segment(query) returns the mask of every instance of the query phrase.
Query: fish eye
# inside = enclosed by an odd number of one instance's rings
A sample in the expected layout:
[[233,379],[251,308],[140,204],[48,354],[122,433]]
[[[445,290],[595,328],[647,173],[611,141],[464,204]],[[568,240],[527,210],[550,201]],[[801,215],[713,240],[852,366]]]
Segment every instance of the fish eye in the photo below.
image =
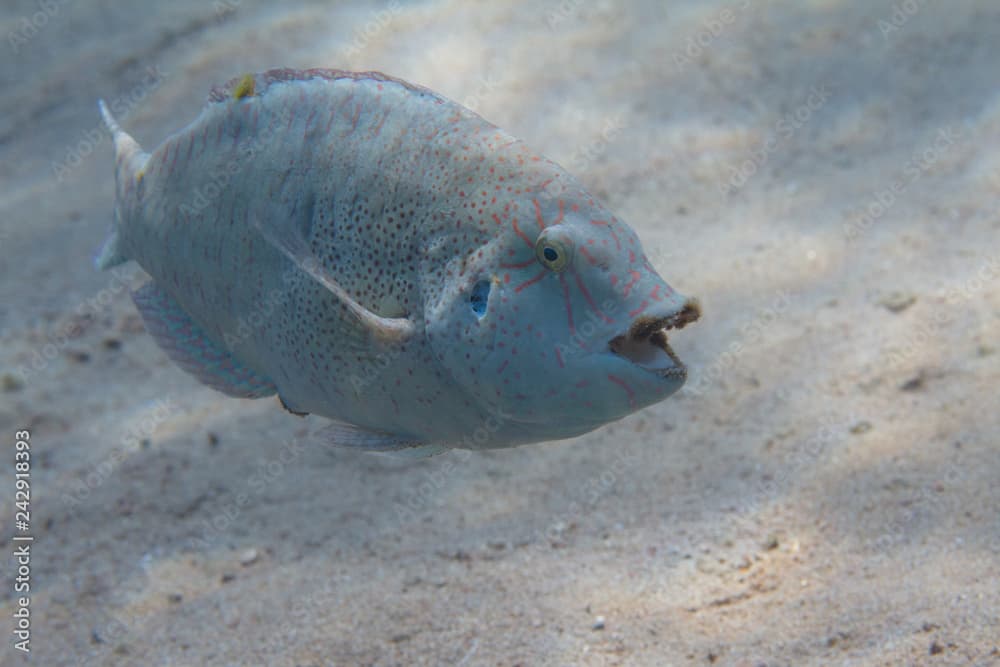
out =
[[543,233],[537,240],[535,248],[538,261],[547,268],[555,272],[559,272],[563,270],[568,266],[570,259],[570,254],[569,247],[561,241]]

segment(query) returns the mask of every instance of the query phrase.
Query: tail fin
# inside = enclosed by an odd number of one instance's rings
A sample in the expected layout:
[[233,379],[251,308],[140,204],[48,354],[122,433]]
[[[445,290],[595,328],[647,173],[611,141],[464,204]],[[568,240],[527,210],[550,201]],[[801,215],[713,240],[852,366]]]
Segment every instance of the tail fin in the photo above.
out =
[[123,253],[121,238],[121,228],[124,222],[127,209],[127,194],[135,191],[136,182],[142,178],[142,173],[149,156],[132,137],[122,130],[103,100],[98,100],[99,108],[104,122],[113,139],[116,162],[116,198],[112,231],[95,261],[97,268],[107,269],[129,260]]

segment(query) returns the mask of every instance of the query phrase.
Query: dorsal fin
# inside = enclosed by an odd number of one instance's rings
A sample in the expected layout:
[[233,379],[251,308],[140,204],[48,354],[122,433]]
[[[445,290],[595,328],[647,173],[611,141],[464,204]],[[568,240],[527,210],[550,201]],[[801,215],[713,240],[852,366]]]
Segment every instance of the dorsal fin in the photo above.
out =
[[278,68],[256,73],[249,73],[231,79],[224,84],[213,86],[209,93],[208,99],[210,103],[226,102],[230,100],[262,95],[274,83],[297,81],[308,81],[318,79],[333,81],[342,79],[363,80],[370,80],[382,83],[397,84],[411,91],[427,95],[443,103],[449,101],[435,92],[422,86],[376,71],[357,72],[325,68],[300,69],[286,68]]
[[103,99],[98,101],[101,115],[106,126],[113,139],[116,165],[115,173],[116,183],[116,201],[112,229],[109,236],[95,261],[96,266],[103,270],[122,263],[128,260],[122,241],[121,226],[125,223],[123,211],[126,207],[128,193],[138,190],[134,186],[141,178],[149,156],[132,137],[123,130],[111,113]]
[[144,152],[138,142],[122,129],[111,113],[103,99],[99,99],[98,103],[103,120],[113,139],[118,176],[122,176],[127,171],[129,176],[133,177],[141,171],[149,157],[148,153]]

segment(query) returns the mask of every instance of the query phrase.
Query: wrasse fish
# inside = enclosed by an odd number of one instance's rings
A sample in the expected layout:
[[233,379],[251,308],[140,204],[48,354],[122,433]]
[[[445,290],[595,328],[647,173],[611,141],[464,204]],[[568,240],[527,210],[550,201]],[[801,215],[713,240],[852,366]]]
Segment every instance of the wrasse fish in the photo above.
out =
[[132,296],[151,335],[180,367],[226,395],[251,399],[277,395],[288,411],[328,418],[326,437],[335,445],[424,456],[453,448],[496,448],[577,436],[668,397],[683,385],[687,371],[668,343],[668,330],[681,328],[700,317],[699,303],[672,290],[647,260],[636,234],[563,169],[471,111],[425,88],[377,72],[278,69],[241,77],[213,90],[199,117],[148,154],[120,128],[102,101],[99,107],[115,142],[116,194],[113,231],[97,260],[100,269],[134,259],[152,278]]

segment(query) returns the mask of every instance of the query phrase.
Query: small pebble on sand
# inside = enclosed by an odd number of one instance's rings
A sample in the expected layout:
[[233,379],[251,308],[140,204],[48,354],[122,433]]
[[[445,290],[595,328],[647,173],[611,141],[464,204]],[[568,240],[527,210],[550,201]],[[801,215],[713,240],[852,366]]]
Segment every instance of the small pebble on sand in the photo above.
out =
[[885,296],[879,300],[879,304],[895,314],[903,311],[915,303],[916,296],[896,291]]
[[11,374],[7,373],[2,376],[2,380],[1,380],[3,392],[13,392],[18,391],[24,387],[23,383],[19,378]]
[[872,424],[867,421],[860,421],[852,426],[850,430],[851,434],[859,435],[867,432],[872,429]]
[[926,378],[926,374],[922,371],[900,385],[899,390],[910,392],[920,390],[924,388]]
[[81,350],[70,350],[67,354],[71,360],[77,363],[86,363],[90,361],[90,355],[88,352]]

